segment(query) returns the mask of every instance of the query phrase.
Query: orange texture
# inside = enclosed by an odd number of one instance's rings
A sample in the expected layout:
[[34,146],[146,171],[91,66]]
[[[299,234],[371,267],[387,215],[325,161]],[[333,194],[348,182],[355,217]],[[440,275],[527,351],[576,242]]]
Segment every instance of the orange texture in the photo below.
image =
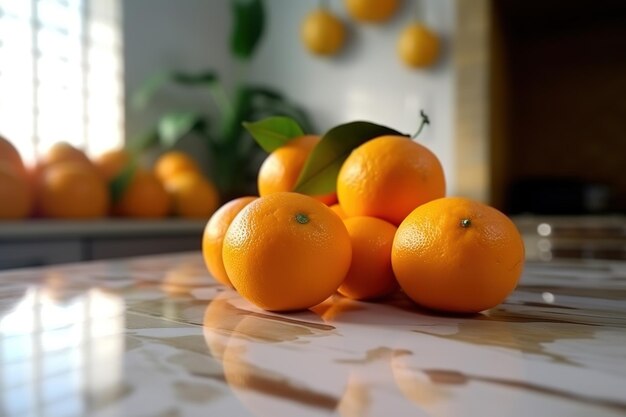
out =
[[12,167],[18,171],[18,174],[22,175],[26,173],[26,170],[22,159],[19,153],[15,147],[6,139],[0,136],[0,162],[2,162],[12,166]]
[[188,171],[179,173],[168,179],[165,183],[165,188],[170,196],[172,202],[174,214],[180,217],[187,218],[193,218],[208,219],[215,211],[219,204],[219,194],[214,184],[197,172]]
[[164,182],[181,172],[200,172],[200,168],[193,158],[190,157],[187,153],[180,151],[173,150],[166,152],[159,157],[155,163],[154,172],[159,179]]
[[432,32],[426,27],[416,22],[404,29],[400,35],[397,46],[397,52],[402,62],[412,68],[423,68],[432,65],[437,59],[439,52],[439,41],[437,35]]
[[445,311],[466,313],[477,312],[494,307],[504,300],[514,289],[521,274],[524,262],[524,246],[521,236],[512,221],[496,209],[464,198],[442,198],[423,205],[414,210],[400,225],[394,240],[392,252],[393,270],[400,285],[407,295],[417,303],[428,308]]
[[[258,175],[258,187],[260,196],[265,196],[277,192],[283,192],[292,191],[296,184],[300,174],[309,156],[315,147],[320,142],[320,137],[315,135],[305,135],[291,140],[286,144],[272,152],[265,160],[260,168]],[[332,193],[322,196],[313,196],[317,199],[328,205],[336,202],[336,193]]]
[[333,55],[339,52],[345,41],[346,35],[344,26],[341,20],[324,8],[320,8],[307,15],[301,25],[301,39],[306,48],[313,54],[324,56],[327,55]]
[[248,196],[239,198],[230,201],[218,209],[211,217],[207,223],[203,233],[202,246],[203,257],[208,270],[216,280],[225,285],[232,286],[224,267],[222,256],[222,248],[224,237],[229,226],[235,217],[243,208],[256,199],[256,197]]
[[351,299],[366,300],[382,297],[394,291],[398,286],[392,269],[391,260],[392,245],[396,230],[395,226],[383,220],[371,217],[360,216],[346,219],[344,222],[349,233],[352,245],[352,259],[350,268],[343,282],[337,292]]
[[32,195],[28,179],[23,172],[19,170],[19,165],[15,165],[14,161],[6,160],[0,160],[0,219],[19,219],[27,217],[31,213],[33,206]]
[[95,158],[94,164],[104,179],[109,182],[119,175],[124,168],[130,163],[131,157],[128,151],[124,149],[117,149],[108,151]]
[[334,204],[329,206],[329,208],[334,212],[342,219],[346,219],[348,218],[344,211],[339,204]]
[[92,163],[82,150],[77,149],[72,145],[66,142],[57,142],[51,146],[41,159],[38,162],[39,171],[43,170],[60,163],[70,162],[84,165],[90,168],[94,168]]
[[38,184],[38,208],[43,216],[55,218],[76,219],[98,218],[106,215],[108,211],[110,202],[108,189],[104,181],[92,166],[79,161],[80,162],[59,162],[49,167],[40,174]]
[[348,12],[353,19],[363,22],[378,23],[386,21],[390,19],[398,8],[399,0],[345,0],[345,4]]
[[141,169],[137,169],[122,195],[120,199],[116,204],[115,209],[116,214],[123,216],[138,218],[161,218],[166,216],[170,210],[170,197],[161,183],[152,172]]
[[443,169],[438,159],[429,149],[405,137],[399,136],[383,136],[369,141],[355,149],[343,164],[337,179],[337,193],[340,205],[348,216],[370,216],[380,218],[398,226],[412,210],[422,204],[445,195],[445,182]]
[[305,309],[319,304],[335,292],[343,280],[350,266],[351,254],[350,237],[341,219],[322,203],[306,195],[283,192],[262,197],[249,204],[236,216],[227,231],[223,245],[223,259],[226,272],[236,290],[249,301],[265,310],[284,311]]

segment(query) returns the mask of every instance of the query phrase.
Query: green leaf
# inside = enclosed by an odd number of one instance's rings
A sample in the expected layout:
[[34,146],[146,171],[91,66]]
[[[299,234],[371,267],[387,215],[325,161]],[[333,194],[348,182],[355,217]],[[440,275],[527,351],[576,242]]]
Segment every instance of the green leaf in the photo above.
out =
[[171,75],[172,81],[182,85],[195,86],[200,86],[204,85],[211,86],[216,83],[219,79],[217,75],[214,71],[210,70],[206,70],[198,73],[193,73],[193,74],[181,72],[173,72]]
[[155,93],[165,85],[169,83],[173,83],[186,86],[206,86],[211,87],[218,83],[219,79],[216,73],[210,69],[196,73],[188,73],[176,71],[174,72],[160,72],[152,76],[146,80],[132,98],[132,106],[136,109],[140,109],[145,108],[148,103]]
[[284,145],[295,137],[301,136],[304,134],[301,128],[296,121],[288,117],[280,116],[274,116],[255,122],[243,122],[243,125],[256,141],[265,151],[269,153]]
[[265,15],[262,0],[231,0],[233,17],[234,17],[233,28],[231,35],[231,51],[234,56],[246,60],[252,56],[263,33],[265,22]]
[[204,116],[194,112],[175,112],[162,117],[158,124],[158,131],[161,144],[167,147],[173,146],[178,140],[192,131],[205,126],[206,122]]
[[336,126],[326,133],[310,155],[306,162],[297,182],[294,190],[305,194],[314,195],[327,194],[336,191],[336,179],[343,163],[353,149],[373,138],[385,135],[403,135],[397,131],[387,127],[367,122],[359,121]]
[[136,158],[132,158],[129,162],[116,177],[111,180],[109,184],[109,188],[112,201],[114,205],[119,202],[128,187],[134,176],[138,166]]
[[165,84],[171,80],[171,74],[164,72],[160,72],[150,77],[142,84],[137,92],[135,92],[132,98],[132,106],[136,109],[141,109],[145,107],[155,93]]
[[159,135],[157,129],[153,129],[140,136],[129,141],[126,147],[133,153],[139,153],[150,147],[155,145],[159,143]]
[[234,97],[232,110],[229,114],[222,127],[222,141],[225,143],[235,143],[241,136],[244,131],[242,121],[251,120],[255,108],[262,106],[269,100],[282,100],[282,96],[273,90],[261,87],[244,85],[237,88]]

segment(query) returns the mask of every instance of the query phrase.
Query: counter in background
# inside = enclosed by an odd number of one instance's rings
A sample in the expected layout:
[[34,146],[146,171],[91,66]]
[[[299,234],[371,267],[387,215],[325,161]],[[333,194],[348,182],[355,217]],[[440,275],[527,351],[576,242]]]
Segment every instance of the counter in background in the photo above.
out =
[[106,219],[94,221],[68,221],[34,220],[15,222],[0,222],[0,269],[14,268],[103,259],[195,250],[201,249],[201,237],[206,221],[174,219],[160,220],[146,220]]
[[548,261],[554,259],[603,259],[626,260],[626,216],[621,215],[591,216],[556,216],[527,215],[523,216],[514,216],[513,219],[523,236],[526,250],[526,259]]

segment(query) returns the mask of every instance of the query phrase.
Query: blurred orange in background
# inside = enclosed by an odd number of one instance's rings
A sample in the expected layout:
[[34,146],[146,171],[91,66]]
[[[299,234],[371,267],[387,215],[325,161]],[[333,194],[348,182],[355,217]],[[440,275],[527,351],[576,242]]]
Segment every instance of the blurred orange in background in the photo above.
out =
[[78,219],[97,218],[106,216],[108,213],[110,201],[107,185],[87,159],[88,165],[80,157],[78,161],[68,161],[56,163],[39,173],[37,184],[37,201],[40,214],[46,217],[67,219],[72,218]]

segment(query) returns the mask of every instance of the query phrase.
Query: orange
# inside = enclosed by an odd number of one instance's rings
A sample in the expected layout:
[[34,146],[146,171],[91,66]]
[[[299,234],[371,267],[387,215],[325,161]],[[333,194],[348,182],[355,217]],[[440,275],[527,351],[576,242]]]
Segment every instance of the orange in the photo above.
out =
[[524,260],[524,246],[521,236],[512,221],[496,209],[465,198],[442,198],[423,205],[414,210],[400,225],[393,243],[392,256],[393,269],[400,285],[409,297],[419,304],[432,309],[454,312],[477,312],[494,307],[504,300],[515,288],[522,271]]
[[346,219],[348,218],[344,211],[339,204],[334,204],[328,207],[334,212],[342,219]]
[[305,309],[319,304],[335,292],[343,280],[350,266],[351,254],[350,238],[343,222],[324,204],[308,196],[287,192],[271,194],[260,198],[247,205],[235,218],[228,229],[223,242],[223,256],[224,266],[231,283],[245,299],[266,310],[283,311]]
[[315,55],[334,55],[340,50],[345,41],[346,35],[344,26],[341,20],[324,8],[320,8],[307,15],[301,25],[301,39],[306,48]]
[[397,46],[397,51],[401,61],[411,68],[423,68],[432,65],[438,57],[439,49],[439,41],[437,36],[426,27],[418,23],[414,23],[403,30],[399,38]]
[[200,172],[200,169],[198,165],[187,153],[181,151],[171,150],[173,151],[168,151],[161,155],[157,160],[154,167],[154,172],[159,179],[164,182],[178,173],[191,171],[194,172]]
[[115,212],[120,215],[129,217],[142,218],[160,218],[164,217],[169,213],[170,207],[170,197],[161,183],[152,172],[141,169],[137,169],[124,192],[115,207]]
[[445,195],[445,184],[444,173],[440,162],[432,152],[422,145],[402,136],[383,136],[369,141],[355,149],[345,161],[339,173],[337,181],[337,192],[340,205],[349,217],[362,215],[380,218],[398,226],[413,209],[422,204]]
[[347,219],[344,222],[349,233],[352,245],[352,259],[349,271],[338,290],[340,294],[352,299],[363,300],[373,299],[387,295],[396,289],[398,285],[393,272],[391,262],[391,255],[392,245],[396,230],[395,226],[383,220],[371,217],[360,216]]
[[39,208],[43,216],[55,218],[98,218],[106,215],[109,207],[109,194],[108,189],[104,181],[93,168],[81,162],[58,162],[45,170],[40,176],[38,186],[38,198]]
[[0,137],[0,162],[3,162],[12,166],[17,170],[19,174],[26,173],[26,170],[22,159],[19,153],[15,147],[8,140],[1,136]]
[[109,182],[119,175],[121,172],[131,160],[130,154],[124,149],[118,149],[114,150],[108,151],[99,156],[94,160],[94,164],[104,179]]
[[173,211],[175,215],[186,218],[202,218],[207,219],[214,213],[218,206],[219,202],[219,194],[214,184],[197,172],[188,172],[179,173],[168,179],[164,184],[173,204]]
[[[305,135],[291,140],[286,144],[272,152],[264,161],[260,168],[258,175],[258,187],[260,196],[265,196],[277,192],[283,192],[292,191],[295,185],[308,157],[320,140],[320,137],[315,135]],[[336,200],[336,193],[332,193],[322,196],[316,196],[314,197],[326,204],[333,204]]]
[[347,10],[351,17],[358,21],[376,23],[384,22],[390,19],[398,7],[398,0],[345,0],[345,3]]
[[14,162],[9,160],[0,160],[0,219],[19,219],[27,217],[31,213],[33,204],[29,181],[26,176],[21,174],[18,166],[14,165]]
[[93,169],[93,165],[84,152],[76,148],[72,145],[66,142],[57,142],[49,148],[49,149],[40,160],[38,165],[40,170],[45,169],[59,163],[67,162],[71,162],[83,164]]
[[208,270],[216,280],[225,285],[232,286],[224,268],[222,257],[222,247],[224,236],[230,224],[235,217],[243,208],[256,199],[256,197],[248,196],[232,200],[221,207],[213,214],[207,223],[203,233],[202,246],[203,257]]

